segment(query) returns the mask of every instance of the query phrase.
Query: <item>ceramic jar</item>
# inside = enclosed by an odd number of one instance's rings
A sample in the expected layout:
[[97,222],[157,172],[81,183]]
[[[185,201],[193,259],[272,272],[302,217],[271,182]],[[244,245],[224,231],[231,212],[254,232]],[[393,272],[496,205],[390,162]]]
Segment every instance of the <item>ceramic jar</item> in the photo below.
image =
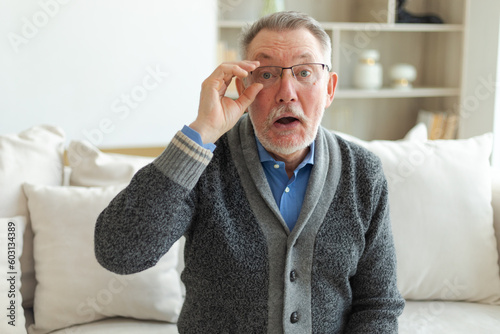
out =
[[412,83],[416,78],[417,74],[414,66],[407,64],[396,64],[391,67],[390,72],[390,76],[393,88],[400,89],[410,89],[413,87]]
[[379,52],[376,50],[364,50],[359,56],[359,60],[355,67],[354,72],[353,84],[356,88],[365,89],[378,89],[382,87],[383,81],[383,75],[382,66],[378,63],[380,56]]

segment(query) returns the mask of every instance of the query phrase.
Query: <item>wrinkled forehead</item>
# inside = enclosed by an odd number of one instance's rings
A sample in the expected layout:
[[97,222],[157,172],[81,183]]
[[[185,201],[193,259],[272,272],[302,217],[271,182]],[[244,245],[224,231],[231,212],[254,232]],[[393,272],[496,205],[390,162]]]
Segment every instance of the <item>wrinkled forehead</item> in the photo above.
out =
[[307,29],[303,29],[282,31],[274,31],[263,29],[257,34],[248,47],[247,58],[250,60],[258,60],[262,63],[267,64],[279,62],[280,63],[287,63],[292,62],[292,65],[298,62],[324,62],[324,57],[321,46],[317,38],[310,33]]

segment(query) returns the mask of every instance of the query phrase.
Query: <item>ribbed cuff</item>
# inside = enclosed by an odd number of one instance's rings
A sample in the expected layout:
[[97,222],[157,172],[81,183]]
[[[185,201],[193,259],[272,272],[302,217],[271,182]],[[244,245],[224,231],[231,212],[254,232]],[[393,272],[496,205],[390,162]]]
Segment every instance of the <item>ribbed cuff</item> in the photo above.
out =
[[211,143],[204,144],[202,140],[201,135],[195,130],[185,125],[181,131],[184,134],[199,145],[206,149],[208,149],[212,152],[215,150],[216,146],[215,144]]
[[185,188],[192,189],[198,181],[203,172],[213,156],[213,153],[208,149],[203,148],[180,131],[174,137],[163,153],[152,162],[159,170],[172,180]]

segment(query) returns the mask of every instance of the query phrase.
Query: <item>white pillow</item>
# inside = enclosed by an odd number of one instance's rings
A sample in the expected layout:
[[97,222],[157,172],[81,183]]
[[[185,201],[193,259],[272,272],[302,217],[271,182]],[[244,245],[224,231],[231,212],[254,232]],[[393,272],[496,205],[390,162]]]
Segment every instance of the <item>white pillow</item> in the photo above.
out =
[[[154,160],[155,158],[121,154],[104,153],[87,141],[72,141],[69,145],[67,152],[69,166],[66,174],[70,180],[67,184],[78,186],[105,186],[128,183],[137,171]],[[180,241],[179,263],[177,269],[180,274],[184,268],[183,254],[184,244],[184,236]],[[184,297],[185,293],[185,286],[181,282],[181,288]]]
[[104,153],[91,144],[85,141],[71,141],[67,150],[67,156],[69,164],[71,168],[70,184],[78,186],[103,186],[114,185],[120,183],[128,183],[135,173],[141,168],[155,159],[153,158],[134,156],[118,154]]
[[114,274],[101,267],[95,259],[94,248],[94,227],[98,215],[123,186],[87,188],[81,187],[60,187],[38,186],[26,184],[24,189],[27,196],[34,234],[35,265],[38,284],[35,293],[35,302],[34,306],[35,324],[30,327],[30,333],[37,334],[110,317],[119,316],[172,322],[176,322],[183,302],[180,289],[180,281],[176,268],[178,260],[178,243],[174,244],[170,251],[152,268],[136,274],[123,276]]
[[418,123],[406,134],[403,140],[414,141],[426,141],[428,138],[428,133],[426,125],[423,123]]
[[[50,126],[36,126],[17,134],[0,136],[0,217],[28,216],[26,199],[22,190],[22,184],[26,182],[49,185],[61,185],[63,173],[63,157],[65,136],[61,129]],[[33,236],[29,219],[24,236],[24,250],[21,259],[22,273],[22,285],[21,290],[23,297],[23,306],[32,307],[35,285],[35,279],[32,248]]]
[[[423,123],[418,123],[411,129],[409,131],[401,141],[418,141],[422,142],[428,140],[428,134],[426,125]],[[371,141],[366,141],[349,134],[337,131],[331,131],[345,139],[355,143],[359,145],[364,146]]]
[[21,278],[21,269],[19,259],[22,253],[23,245],[23,236],[26,224],[26,218],[21,216],[10,218],[0,218],[0,271],[2,274],[2,279],[0,279],[0,288],[2,311],[2,320],[0,323],[0,333],[9,333],[13,334],[26,333],[24,311],[22,304],[22,296],[20,292]]
[[419,300],[462,300],[489,303],[500,303],[500,282],[496,241],[493,226],[493,213],[491,203],[492,190],[489,159],[492,148],[492,134],[487,134],[466,140],[441,140],[420,142],[402,141],[397,142],[385,141],[368,142],[363,145],[380,157],[388,181],[390,209],[398,262],[398,285],[405,298]]

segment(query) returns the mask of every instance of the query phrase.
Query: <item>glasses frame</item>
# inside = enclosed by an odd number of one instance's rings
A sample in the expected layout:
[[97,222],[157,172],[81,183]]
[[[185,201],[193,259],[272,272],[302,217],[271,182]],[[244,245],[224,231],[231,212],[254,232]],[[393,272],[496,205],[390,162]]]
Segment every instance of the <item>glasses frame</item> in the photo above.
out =
[[[322,67],[322,71],[326,68],[329,73],[330,69],[328,65],[323,63],[301,63],[303,64],[299,64],[293,65],[289,67],[284,67],[273,65],[263,66],[257,67],[254,71],[250,71],[250,74],[253,75],[253,72],[258,69],[265,68],[281,68],[280,74],[279,77],[282,78],[284,69],[290,69],[293,76],[295,80],[299,81],[295,75],[293,68],[298,66],[311,65],[321,65]],[[253,79],[252,77],[252,81],[254,81]]]

